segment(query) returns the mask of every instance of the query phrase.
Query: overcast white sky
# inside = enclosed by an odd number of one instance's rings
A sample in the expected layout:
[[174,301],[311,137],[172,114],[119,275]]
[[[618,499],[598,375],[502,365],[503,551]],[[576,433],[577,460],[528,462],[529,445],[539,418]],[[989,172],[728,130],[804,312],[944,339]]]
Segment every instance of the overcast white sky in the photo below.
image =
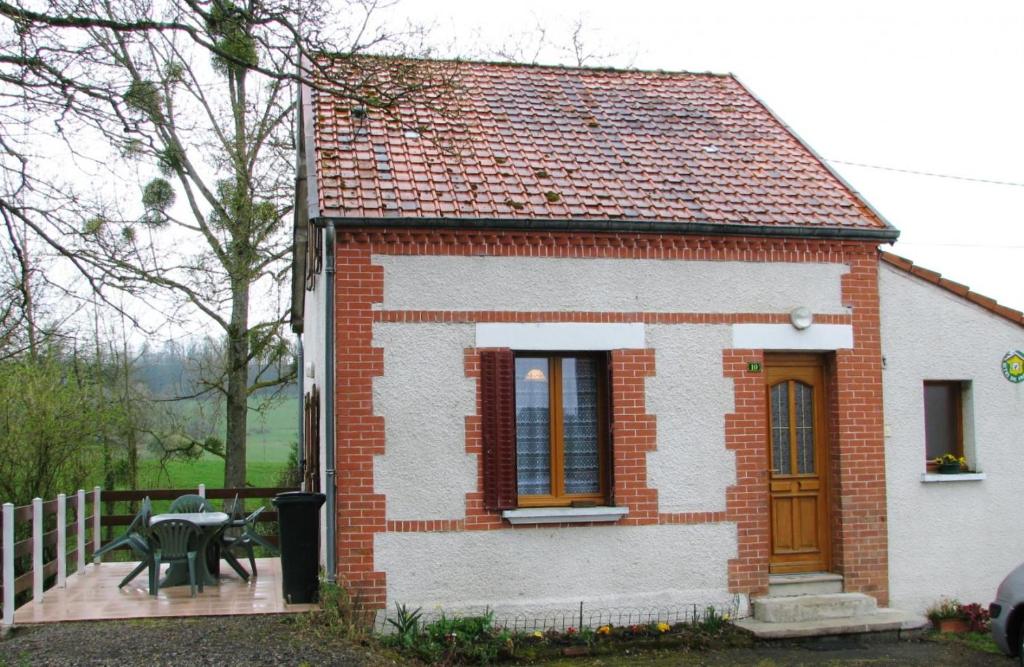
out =
[[821,155],[830,160],[1021,184],[1000,185],[888,171],[833,162],[833,166],[903,234],[892,250],[1014,308],[1024,310],[1021,271],[1024,255],[1024,1],[937,2],[860,0],[856,2],[717,0],[713,2],[634,0],[404,0],[380,18],[432,25],[430,39],[442,55],[493,56],[497,47],[520,45],[525,58],[533,59],[540,25],[550,46],[539,53],[538,62],[576,64],[569,48],[572,23],[582,18],[587,52],[610,55],[587,63],[611,66],[734,73]]

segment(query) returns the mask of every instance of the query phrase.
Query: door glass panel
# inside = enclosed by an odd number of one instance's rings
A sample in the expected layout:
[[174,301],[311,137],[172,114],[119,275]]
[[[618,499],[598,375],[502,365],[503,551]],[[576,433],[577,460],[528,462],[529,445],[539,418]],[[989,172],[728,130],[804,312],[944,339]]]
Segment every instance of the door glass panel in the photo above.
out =
[[794,382],[794,397],[796,417],[797,470],[801,474],[811,474],[815,472],[814,447],[813,387],[800,382]]
[[790,453],[789,413],[789,386],[786,381],[770,387],[772,455],[773,468],[777,474],[791,474],[792,468]]
[[564,447],[564,481],[566,494],[599,493],[600,481],[598,418],[598,381],[596,360],[591,358],[562,358],[563,441]]
[[551,490],[550,461],[550,441],[549,372],[548,359],[519,357],[515,359],[516,377],[516,418],[517,478],[519,495],[532,495],[549,494]]

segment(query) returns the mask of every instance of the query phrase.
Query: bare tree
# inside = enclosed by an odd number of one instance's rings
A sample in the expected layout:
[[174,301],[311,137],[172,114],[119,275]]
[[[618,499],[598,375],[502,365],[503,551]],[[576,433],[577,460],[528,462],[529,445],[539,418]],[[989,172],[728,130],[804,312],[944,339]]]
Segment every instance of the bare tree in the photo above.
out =
[[592,50],[593,37],[589,35],[584,19],[578,16],[564,28],[550,25],[534,16],[535,27],[531,30],[513,33],[487,56],[511,63],[539,64],[544,57],[550,58],[552,62],[566,62],[577,67],[599,65],[618,56],[613,51],[601,52]]
[[[0,193],[0,210],[36,235],[78,272],[100,299],[140,323],[140,304],[156,305],[166,317],[208,322],[223,345],[223,355],[204,377],[198,393],[220,395],[226,404],[225,486],[244,486],[249,398],[258,391],[294,380],[288,346],[283,341],[285,309],[278,295],[287,273],[294,170],[293,122],[296,85],[301,81],[370,108],[388,110],[409,96],[430,96],[450,85],[445,77],[417,62],[360,57],[368,50],[395,46],[395,36],[376,26],[373,16],[380,3],[370,0],[347,5],[348,21],[331,18],[328,4],[298,0],[120,0],[49,0],[45,3],[0,1],[0,18],[7,19],[0,41],[0,111],[7,154],[0,162],[6,182]],[[88,188],[49,169],[46,152],[33,149],[37,136],[44,136],[50,156],[62,152],[90,170],[94,185]],[[123,186],[134,171],[144,183],[135,202]],[[111,290],[135,296],[132,307],[123,310]],[[322,69],[325,50],[343,52]],[[338,24],[349,28],[328,36],[326,28]]]

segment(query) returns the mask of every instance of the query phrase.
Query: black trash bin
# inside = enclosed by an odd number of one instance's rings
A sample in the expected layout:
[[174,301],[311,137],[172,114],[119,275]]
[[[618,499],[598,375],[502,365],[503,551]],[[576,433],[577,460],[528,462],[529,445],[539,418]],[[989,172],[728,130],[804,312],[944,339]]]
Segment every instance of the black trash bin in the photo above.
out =
[[318,601],[319,545],[320,529],[319,512],[326,499],[324,493],[286,492],[274,497],[271,502],[278,511],[279,535],[284,599],[289,603],[311,603]]

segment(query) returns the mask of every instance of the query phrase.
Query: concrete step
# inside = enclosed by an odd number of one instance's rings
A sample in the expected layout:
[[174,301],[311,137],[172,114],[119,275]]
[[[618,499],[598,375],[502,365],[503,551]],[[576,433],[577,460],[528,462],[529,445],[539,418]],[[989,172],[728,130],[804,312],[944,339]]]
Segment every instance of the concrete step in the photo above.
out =
[[769,576],[769,597],[787,597],[801,595],[811,595],[843,593],[843,579],[842,575],[823,572],[814,573],[786,574],[775,574]]
[[753,615],[755,619],[768,623],[787,623],[845,618],[868,615],[875,612],[877,608],[876,600],[868,595],[857,593],[833,593],[829,594],[757,598],[753,600]]
[[906,638],[923,632],[930,623],[927,619],[918,615],[894,609],[877,609],[872,613],[843,618],[810,620],[794,622],[766,622],[751,618],[738,620],[735,624],[751,632],[760,639],[775,640],[871,633],[895,633],[898,638]]

